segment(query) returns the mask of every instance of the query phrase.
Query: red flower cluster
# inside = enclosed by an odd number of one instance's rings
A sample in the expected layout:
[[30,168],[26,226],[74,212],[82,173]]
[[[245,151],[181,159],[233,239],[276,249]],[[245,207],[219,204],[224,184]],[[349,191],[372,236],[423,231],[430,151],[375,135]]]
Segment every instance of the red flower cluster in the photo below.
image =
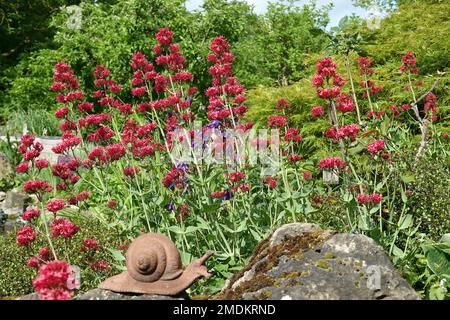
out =
[[385,113],[385,111],[383,110],[373,110],[375,111],[369,110],[366,115],[368,118],[377,119],[381,118]]
[[356,124],[351,124],[349,125],[345,125],[337,129],[333,127],[329,129],[324,132],[324,135],[329,138],[335,143],[336,143],[341,139],[349,138],[352,141],[354,141],[359,131],[359,126]]
[[39,294],[42,300],[65,300],[70,299],[72,292],[68,287],[68,283],[70,274],[69,265],[64,261],[59,261],[55,260],[48,263],[40,267],[38,276],[33,280],[33,285],[35,289]]
[[374,82],[371,80],[367,80],[369,81],[360,81],[359,85],[364,89],[363,94],[364,97],[371,96],[372,96],[383,90],[383,87],[381,86],[376,86]]
[[96,251],[100,250],[100,246],[95,239],[84,239],[83,242],[81,250],[83,252],[92,251]]
[[22,246],[26,246],[31,243],[36,239],[37,235],[36,231],[32,228],[34,227],[28,225],[20,229],[18,232],[16,240],[17,243]]
[[358,65],[360,72],[361,75],[370,75],[374,73],[374,70],[370,68],[371,66],[371,61],[370,57],[358,57]]
[[29,167],[28,161],[34,163],[35,159],[39,157],[40,154],[43,149],[43,145],[39,142],[35,142],[35,136],[32,134],[27,134],[21,137],[21,143],[18,147],[18,150],[21,154],[24,161],[16,167],[17,173],[24,173],[28,171]]
[[276,178],[275,180],[274,178],[270,176],[266,176],[264,180],[265,180],[265,182],[270,186],[268,187],[272,189],[276,188],[277,184]]
[[324,115],[324,108],[321,106],[314,106],[311,110],[311,116],[314,117],[320,117]]
[[33,220],[33,219],[38,217],[40,216],[40,212],[39,209],[35,208],[33,208],[26,210],[22,215],[22,219],[29,221]]
[[277,101],[276,109],[279,110],[281,110],[292,107],[291,106],[291,103],[287,100],[284,98],[279,98]]
[[173,188],[182,189],[184,185],[185,175],[183,170],[175,167],[172,167],[172,168],[166,175],[163,179],[162,182],[163,185],[168,188],[173,189]]
[[437,114],[438,112],[438,110],[436,104],[437,100],[437,96],[432,93],[428,93],[425,97],[424,110],[427,114],[430,110],[432,114]]
[[378,153],[381,150],[385,148],[385,141],[380,139],[381,140],[376,140],[368,144],[367,149],[372,155],[374,155]]
[[54,213],[54,214],[64,208],[65,206],[66,205],[64,200],[60,199],[52,199],[50,200],[49,200],[46,206],[47,210]]
[[132,167],[125,167],[123,170],[124,175],[128,177],[131,177],[135,175],[139,172],[139,167],[135,166],[130,166]]
[[209,97],[208,114],[208,119],[212,121],[216,120],[220,121],[223,126],[230,127],[233,122],[236,124],[239,117],[246,113],[247,107],[241,104],[245,101],[244,88],[233,75],[232,70],[232,65],[234,58],[230,51],[228,42],[222,37],[217,37],[211,40],[210,48],[213,53],[208,56],[208,61],[215,64],[209,68],[209,73],[213,76],[212,85],[204,93]]
[[377,204],[381,202],[382,200],[382,195],[378,193],[374,193],[370,195],[363,194],[359,194],[357,197],[357,200],[359,204],[364,204],[368,203]]
[[299,134],[299,129],[297,128],[288,128],[286,131],[284,138],[284,140],[288,142],[289,141],[293,141],[297,142],[301,140],[302,138],[301,134]]
[[329,56],[320,60],[319,61],[316,66],[317,73],[313,78],[313,84],[317,89],[317,94],[319,98],[327,100],[333,99],[339,96],[341,92],[342,87],[345,83],[345,81],[336,71],[337,65]]
[[24,183],[23,188],[24,192],[27,193],[34,193],[51,192],[53,189],[50,184],[46,181],[42,180],[36,180],[32,181],[28,181]]
[[52,254],[48,248],[46,247],[45,247],[40,248],[37,258],[36,256],[32,257],[27,260],[27,265],[30,267],[35,268],[39,268],[42,264],[51,260],[52,258]]
[[51,231],[51,236],[54,237],[61,236],[65,238],[70,238],[74,236],[79,230],[80,228],[65,218],[56,218],[51,222],[50,226],[52,230]]
[[273,115],[268,117],[268,126],[271,128],[279,128],[287,126],[288,124],[287,120],[288,116],[286,115]]
[[353,111],[355,108],[355,106],[352,99],[348,94],[344,93],[343,93],[339,95],[339,96],[336,100],[338,110],[344,113]]
[[239,182],[244,179],[245,179],[245,175],[244,173],[239,171],[236,171],[229,174],[229,180],[234,183]]
[[108,262],[102,260],[90,264],[90,268],[93,270],[103,271],[109,268],[110,266]]
[[347,164],[346,162],[342,161],[343,160],[339,157],[329,157],[319,161],[318,166],[321,169],[329,168],[333,168],[344,169]]
[[419,73],[419,69],[416,66],[416,60],[413,52],[407,52],[402,58],[402,67],[401,65],[400,70],[403,74],[404,73],[408,71],[412,73]]

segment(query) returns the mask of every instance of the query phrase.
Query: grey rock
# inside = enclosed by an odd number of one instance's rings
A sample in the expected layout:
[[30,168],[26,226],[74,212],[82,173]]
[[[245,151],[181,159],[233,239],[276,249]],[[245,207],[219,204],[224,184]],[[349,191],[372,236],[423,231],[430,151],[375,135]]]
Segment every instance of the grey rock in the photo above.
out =
[[2,191],[0,191],[0,202],[4,201],[6,197],[6,193]]
[[28,203],[30,199],[29,195],[24,194],[14,191],[8,191],[6,194],[5,200],[2,202],[2,206],[5,213],[10,216],[15,215],[22,214]]
[[[185,294],[181,294],[175,297],[169,296],[155,295],[151,295],[141,294],[143,295],[130,294],[118,293],[107,290],[99,289],[97,288],[78,295],[73,298],[73,300],[185,300],[190,298]],[[19,298],[16,300],[40,300],[38,293],[31,293],[33,294],[26,295]]]
[[322,230],[318,225],[294,223],[282,226],[257,247],[248,265],[231,279],[219,295],[218,299],[244,299],[303,300],[307,299],[328,300],[372,300],[383,299],[416,300],[420,297],[399,274],[394,268],[388,256],[381,246],[377,245],[374,240],[363,235],[353,234],[341,234],[327,230]]

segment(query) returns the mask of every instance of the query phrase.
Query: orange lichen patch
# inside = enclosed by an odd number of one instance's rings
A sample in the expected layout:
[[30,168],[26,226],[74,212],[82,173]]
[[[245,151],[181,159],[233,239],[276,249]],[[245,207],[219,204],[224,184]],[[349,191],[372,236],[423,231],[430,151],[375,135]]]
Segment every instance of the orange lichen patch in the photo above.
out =
[[[265,240],[256,248],[252,257],[246,267],[238,272],[235,276],[232,277],[227,288],[212,299],[240,299],[245,292],[254,292],[269,286],[272,286],[277,282],[265,273],[279,265],[279,259],[283,256],[293,259],[298,259],[303,257],[302,253],[312,248],[317,246],[327,240],[333,234],[319,230],[314,230],[300,236],[292,237],[286,236],[284,240],[280,244],[270,247],[269,244],[270,237]],[[254,269],[255,274],[250,280],[241,282],[236,288],[231,289],[234,283],[243,276],[245,272],[252,269],[256,265]],[[292,284],[287,284],[290,285],[302,284],[293,279]],[[300,276],[299,272],[296,276]]]

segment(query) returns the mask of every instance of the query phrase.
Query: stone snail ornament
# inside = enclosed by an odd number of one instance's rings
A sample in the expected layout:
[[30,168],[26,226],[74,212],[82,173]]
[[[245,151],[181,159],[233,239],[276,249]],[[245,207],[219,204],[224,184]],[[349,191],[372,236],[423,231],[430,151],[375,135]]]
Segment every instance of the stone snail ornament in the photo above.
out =
[[203,263],[213,255],[213,251],[207,251],[203,257],[194,260],[183,270],[179,252],[174,243],[167,237],[161,234],[151,233],[147,233],[136,238],[131,244],[127,252],[126,261],[127,271],[107,279],[100,284],[99,288],[116,292],[127,293],[152,294],[165,295],[176,295],[182,292],[189,287],[197,280],[203,277],[208,279],[211,275]]

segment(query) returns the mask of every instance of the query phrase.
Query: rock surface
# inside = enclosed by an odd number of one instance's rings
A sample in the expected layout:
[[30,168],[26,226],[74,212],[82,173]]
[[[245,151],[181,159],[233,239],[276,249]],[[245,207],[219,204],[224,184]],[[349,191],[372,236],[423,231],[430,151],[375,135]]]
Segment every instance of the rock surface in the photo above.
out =
[[271,236],[259,244],[247,266],[235,275],[215,299],[242,299],[247,300],[256,299],[291,300],[316,299],[323,300],[343,300],[352,299],[364,300],[387,299],[419,299],[418,295],[398,273],[394,268],[388,256],[381,247],[370,238],[357,234],[343,234],[321,229],[317,225],[296,223],[285,225],[276,230]]
[[[139,295],[118,293],[107,290],[99,289],[98,288],[86,292],[74,297],[73,300],[185,300],[190,298],[185,294],[181,294],[174,297],[170,296],[154,295]],[[37,293],[34,293],[18,298],[18,300],[40,300]]]
[[30,199],[31,198],[27,195],[19,192],[13,191],[8,191],[6,194],[5,199],[1,204],[4,211],[7,215],[12,216],[23,213],[26,206]]

